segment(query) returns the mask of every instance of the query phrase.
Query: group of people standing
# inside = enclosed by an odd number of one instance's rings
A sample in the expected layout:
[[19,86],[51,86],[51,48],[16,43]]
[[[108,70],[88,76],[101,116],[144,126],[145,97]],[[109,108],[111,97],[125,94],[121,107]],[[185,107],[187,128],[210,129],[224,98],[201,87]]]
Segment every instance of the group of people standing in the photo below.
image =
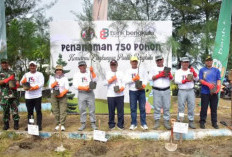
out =
[[[217,114],[218,94],[221,84],[220,79],[220,71],[216,68],[212,67],[213,61],[212,56],[207,56],[204,67],[199,71],[199,77],[193,67],[189,67],[190,61],[188,57],[181,58],[181,68],[175,72],[174,78],[170,68],[164,66],[164,59],[161,55],[155,56],[156,66],[148,75],[144,69],[139,69],[138,65],[139,59],[135,56],[131,57],[130,62],[131,66],[124,72],[118,70],[118,63],[115,59],[110,61],[110,71],[107,72],[105,81],[109,115],[108,125],[110,130],[117,128],[123,131],[124,127],[124,92],[125,88],[129,88],[129,99],[131,115],[131,121],[130,130],[134,130],[138,127],[137,118],[137,105],[138,103],[140,114],[140,122],[142,130],[148,130],[145,107],[146,101],[145,90],[148,80],[152,82],[154,112],[155,123],[153,129],[157,129],[160,127],[161,109],[163,109],[163,118],[164,126],[167,130],[171,130],[170,121],[170,108],[171,100],[170,83],[173,79],[178,86],[178,114],[177,118],[180,122],[180,113],[184,114],[186,102],[188,109],[188,113],[189,127],[195,130],[194,117],[195,101],[194,82],[199,80],[202,85],[201,97],[200,128],[204,129],[206,121],[208,105],[211,107],[211,116],[212,126],[217,129]],[[19,118],[17,106],[19,105],[17,93],[18,86],[29,82],[30,88],[25,91],[25,97],[28,114],[28,122],[35,108],[37,116],[37,124],[42,131],[42,114],[41,110],[42,88],[44,85],[44,77],[42,73],[37,71],[36,63],[33,61],[29,62],[29,71],[22,78],[20,82],[17,81],[14,89],[9,87],[9,81],[14,80],[19,80],[15,76],[13,71],[9,69],[8,61],[2,58],[1,63],[2,68],[0,77],[1,97],[1,105],[3,109],[3,117],[4,125],[3,130],[9,129],[10,109],[12,110],[14,123],[14,129],[18,131],[19,125],[18,126]],[[88,108],[91,125],[93,130],[97,129],[95,111],[95,96],[93,90],[96,88],[97,76],[92,66],[88,69],[85,61],[78,61],[78,67],[80,72],[73,76],[73,86],[78,92],[78,105],[80,113],[80,119],[81,125],[78,129],[80,132],[86,128],[87,114],[87,108]],[[67,77],[65,77],[62,65],[57,65],[55,69],[55,75],[50,77],[49,84],[51,91],[51,96],[52,110],[56,120],[56,125],[55,130],[58,130],[60,125],[63,132],[65,129],[65,122],[67,114],[67,99],[66,95],[69,90],[69,85]],[[115,120],[115,111],[117,108],[117,126]]]

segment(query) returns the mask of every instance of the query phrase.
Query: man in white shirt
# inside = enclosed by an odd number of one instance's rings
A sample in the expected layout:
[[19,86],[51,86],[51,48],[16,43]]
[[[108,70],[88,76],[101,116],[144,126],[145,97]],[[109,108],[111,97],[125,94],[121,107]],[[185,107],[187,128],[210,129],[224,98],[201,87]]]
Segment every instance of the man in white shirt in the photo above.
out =
[[163,107],[163,112],[164,126],[168,131],[169,129],[170,131],[171,127],[169,123],[170,117],[170,98],[171,100],[170,91],[170,82],[173,78],[173,77],[170,70],[166,75],[165,73],[164,68],[164,60],[162,56],[160,55],[159,55],[155,57],[155,58],[157,66],[154,70],[150,72],[149,77],[149,79],[153,81],[153,101],[155,112],[154,110],[154,115],[155,123],[154,128],[155,130],[159,128],[160,126],[161,110]]
[[[44,85],[44,77],[42,73],[37,71],[37,66],[35,61],[31,61],[30,63],[29,61],[29,69],[30,71],[25,74],[24,75],[21,80],[20,83],[21,85],[27,82],[31,83],[30,84],[30,89],[25,91],[25,95],[26,103],[28,114],[28,122],[33,114],[34,108],[35,108],[37,116],[37,124],[39,128],[40,132],[42,129],[42,115],[41,108],[42,92],[42,88]],[[27,131],[27,128],[26,129]]]
[[[126,77],[126,84],[128,85],[129,89],[130,108],[131,110],[131,125],[129,129],[131,130],[135,130],[137,127],[137,101],[139,102],[140,118],[141,128],[145,130],[149,129],[148,128],[146,121],[146,117],[145,106],[146,102],[145,89],[147,82],[147,75],[145,71],[140,69],[138,69],[138,59],[136,56],[132,56],[130,60],[131,68],[125,73]],[[136,86],[136,82],[139,82],[137,81],[142,81],[142,83],[140,87],[138,86]]]
[[107,94],[108,107],[109,113],[109,121],[108,123],[111,130],[115,128],[115,120],[114,122],[115,116],[115,108],[117,108],[117,112],[118,120],[117,126],[120,130],[124,129],[124,88],[125,86],[123,82],[123,73],[117,70],[118,64],[119,63],[115,60],[110,61],[110,65],[111,71],[108,71],[106,75]]
[[78,90],[78,104],[80,112],[80,117],[81,127],[77,130],[82,131],[86,128],[86,124],[87,114],[86,109],[88,106],[91,125],[92,129],[95,130],[97,129],[95,122],[96,122],[95,111],[95,96],[92,88],[91,90],[89,84],[91,81],[96,82],[97,80],[97,78],[96,73],[95,75],[92,65],[90,68],[90,72],[86,70],[87,66],[85,61],[79,61],[78,63],[78,67],[80,71],[80,73],[75,74],[73,78],[73,84],[74,88]]
[[194,118],[195,100],[194,85],[194,81],[198,81],[198,76],[193,67],[189,68],[189,63],[190,61],[188,57],[183,57],[181,60],[181,69],[177,70],[175,74],[175,83],[178,84],[178,120],[180,120],[179,113],[184,113],[185,109],[185,104],[187,101],[188,111],[189,127],[193,129],[197,129],[196,128],[194,124]]

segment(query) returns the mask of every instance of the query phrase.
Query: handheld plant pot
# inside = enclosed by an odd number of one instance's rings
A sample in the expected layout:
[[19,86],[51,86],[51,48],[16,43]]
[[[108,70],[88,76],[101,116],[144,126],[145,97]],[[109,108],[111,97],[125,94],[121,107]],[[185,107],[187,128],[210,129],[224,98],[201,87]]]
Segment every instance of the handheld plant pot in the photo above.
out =
[[116,94],[119,90],[119,86],[114,86],[114,91]]
[[165,77],[168,77],[168,73],[169,74],[171,70],[172,69],[168,67],[164,67],[164,73]]
[[30,88],[30,83],[28,82],[24,83],[23,84],[23,89],[25,90],[29,90]]
[[137,89],[141,89],[142,87],[142,81],[138,80],[135,82],[135,86]]
[[97,83],[92,81],[89,83],[89,88],[92,89],[96,89],[96,87]]

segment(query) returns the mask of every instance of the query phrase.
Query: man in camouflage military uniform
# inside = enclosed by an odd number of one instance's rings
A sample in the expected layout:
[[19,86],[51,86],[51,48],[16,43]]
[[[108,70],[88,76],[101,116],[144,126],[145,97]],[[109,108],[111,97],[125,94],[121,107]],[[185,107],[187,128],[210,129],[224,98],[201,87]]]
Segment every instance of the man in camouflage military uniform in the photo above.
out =
[[16,87],[12,88],[9,87],[9,81],[14,80],[15,80],[15,75],[13,71],[9,69],[9,67],[7,59],[2,59],[1,62],[0,81],[1,99],[0,104],[3,109],[3,117],[4,125],[3,130],[7,130],[9,129],[10,111],[10,110],[12,111],[12,115],[14,122],[14,129],[17,130],[19,129],[19,125],[18,125],[20,117],[19,118],[18,111],[18,105],[19,103],[17,93],[17,88],[19,85],[18,81],[17,80]]

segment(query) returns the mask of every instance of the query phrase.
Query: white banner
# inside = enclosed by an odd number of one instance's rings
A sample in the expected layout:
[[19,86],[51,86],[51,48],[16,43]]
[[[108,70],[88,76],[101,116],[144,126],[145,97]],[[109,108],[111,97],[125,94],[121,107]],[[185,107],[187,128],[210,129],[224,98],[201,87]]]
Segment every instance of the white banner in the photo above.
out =
[[[148,72],[156,66],[155,61],[155,56],[159,54],[163,55],[165,61],[164,62],[165,66],[171,67],[172,63],[172,55],[171,48],[167,43],[167,41],[172,34],[172,21],[94,21],[93,23],[72,21],[58,21],[50,23],[51,60],[51,64],[54,68],[60,54],[62,54],[62,60],[68,63],[63,69],[71,71],[65,75],[69,78],[72,78],[75,73],[79,72],[78,63],[81,59],[87,62],[88,68],[91,64],[91,58],[92,60],[92,64],[98,77],[97,88],[95,91],[95,98],[106,99],[106,92],[101,92],[107,90],[106,86],[103,85],[104,83],[106,72],[110,70],[109,62],[113,59],[118,60],[118,70],[125,72],[130,66],[130,57],[134,55],[138,56],[141,62],[140,69],[144,69]],[[128,102],[128,89],[125,90],[125,101]],[[73,88],[71,88],[72,92]]]

